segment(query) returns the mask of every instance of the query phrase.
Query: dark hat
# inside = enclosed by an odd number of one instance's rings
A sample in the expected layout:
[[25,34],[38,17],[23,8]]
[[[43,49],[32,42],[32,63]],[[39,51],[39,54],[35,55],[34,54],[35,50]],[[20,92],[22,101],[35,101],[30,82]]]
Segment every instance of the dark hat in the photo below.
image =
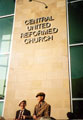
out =
[[45,97],[45,93],[41,92],[37,94],[36,97],[41,96]]
[[24,100],[20,102],[19,105],[20,106],[22,102],[25,104],[26,104],[26,100]]

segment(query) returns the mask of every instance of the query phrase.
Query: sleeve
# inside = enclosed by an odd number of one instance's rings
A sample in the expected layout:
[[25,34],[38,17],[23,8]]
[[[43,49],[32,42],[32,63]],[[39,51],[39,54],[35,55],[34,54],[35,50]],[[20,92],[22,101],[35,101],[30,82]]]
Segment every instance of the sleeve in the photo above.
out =
[[48,105],[45,110],[44,113],[45,118],[46,117],[50,117],[51,111],[51,107],[52,106]]
[[31,116],[31,112],[29,110],[25,110],[24,114],[23,115],[25,116],[25,120],[31,119],[32,117]]
[[25,109],[23,115],[30,116],[31,116],[31,112],[29,110]]
[[29,116],[31,116],[31,112],[30,111],[28,112]]
[[18,119],[18,110],[16,113],[15,120]]
[[36,115],[36,106],[35,106],[33,115]]

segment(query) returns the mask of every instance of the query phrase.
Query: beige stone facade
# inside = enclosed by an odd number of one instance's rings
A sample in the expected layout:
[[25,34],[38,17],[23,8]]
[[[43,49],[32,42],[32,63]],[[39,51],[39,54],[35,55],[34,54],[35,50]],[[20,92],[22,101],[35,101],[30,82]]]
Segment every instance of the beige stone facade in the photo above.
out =
[[[27,107],[31,112],[33,115],[33,110],[35,105],[37,101],[35,97],[36,94],[41,91],[46,93],[46,100],[51,106],[51,116],[56,118],[57,119],[65,119],[67,118],[66,113],[71,110],[70,109],[70,105],[69,86],[68,65],[68,61],[67,40],[66,19],[66,5],[65,0],[40,0],[48,5],[48,8],[45,8],[44,4],[40,3],[34,1],[30,2],[27,0],[17,0],[16,3],[16,8],[15,17],[14,28],[13,37],[12,48],[9,73],[6,97],[4,109],[4,117],[7,119],[12,118],[12,120],[15,116],[15,113],[17,109],[19,109],[18,105],[19,101],[23,100],[23,99],[27,100]],[[29,26],[33,26],[33,30],[29,30]],[[41,35],[42,31],[46,32],[46,35]],[[30,21],[31,19],[33,19],[31,24]],[[40,31],[39,35],[38,36],[38,31]],[[45,20],[42,20],[42,16],[43,18]],[[36,26],[40,24],[42,25],[38,26]],[[29,35],[34,33],[34,35]],[[34,40],[31,39],[34,38]],[[35,24],[34,22],[35,19]],[[27,35],[24,34],[26,33]]]

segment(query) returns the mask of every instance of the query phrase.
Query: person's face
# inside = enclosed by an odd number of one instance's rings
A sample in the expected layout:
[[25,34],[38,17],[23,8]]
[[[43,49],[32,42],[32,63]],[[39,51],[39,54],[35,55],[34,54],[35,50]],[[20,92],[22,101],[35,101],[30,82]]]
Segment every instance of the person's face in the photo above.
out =
[[26,105],[23,101],[20,105],[20,108],[23,109],[24,109]]
[[44,97],[42,96],[38,96],[37,98],[38,102],[40,102],[44,100]]

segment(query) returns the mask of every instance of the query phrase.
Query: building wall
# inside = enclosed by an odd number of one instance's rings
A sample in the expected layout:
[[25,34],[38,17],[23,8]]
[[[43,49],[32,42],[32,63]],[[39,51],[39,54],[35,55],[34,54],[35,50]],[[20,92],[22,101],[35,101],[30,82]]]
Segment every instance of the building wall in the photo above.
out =
[[[13,36],[12,49],[11,56],[9,73],[7,89],[5,104],[4,109],[4,115],[5,119],[14,118],[16,110],[19,109],[18,105],[20,101],[24,99],[27,100],[27,107],[31,112],[33,115],[33,110],[35,105],[37,102],[35,95],[39,92],[41,92],[41,91],[46,93],[46,100],[51,106],[51,116],[56,118],[59,119],[66,119],[66,113],[71,110],[70,109],[70,104],[69,87],[68,66],[68,56],[67,45],[66,14],[66,5],[65,0],[42,0],[42,2],[44,2],[49,6],[46,10],[44,4],[39,3],[34,1],[32,2],[27,1],[29,0],[17,0],[16,3],[16,11],[15,16],[14,31]],[[23,35],[27,32],[41,31],[45,30],[50,29],[49,34],[45,35],[33,36],[26,38],[25,39]],[[48,20],[42,22],[41,20],[39,21],[41,22],[30,25],[25,25],[28,24],[28,20],[32,19],[37,20],[37,18],[41,18],[42,19],[43,16],[45,20],[48,16]],[[35,28],[34,30],[29,31],[28,27],[38,25],[38,24],[42,24],[43,24],[43,25],[43,28],[40,27],[40,29]],[[31,37],[36,39],[33,42],[33,43],[30,41]],[[48,36],[52,36],[49,39],[48,38],[47,40]],[[37,37],[41,37],[37,40],[36,40]],[[39,41],[38,40],[42,38],[44,39]],[[55,28],[57,28],[57,31],[55,31]],[[47,36],[46,38],[43,36]],[[44,24],[42,23],[44,23],[48,24]]]

